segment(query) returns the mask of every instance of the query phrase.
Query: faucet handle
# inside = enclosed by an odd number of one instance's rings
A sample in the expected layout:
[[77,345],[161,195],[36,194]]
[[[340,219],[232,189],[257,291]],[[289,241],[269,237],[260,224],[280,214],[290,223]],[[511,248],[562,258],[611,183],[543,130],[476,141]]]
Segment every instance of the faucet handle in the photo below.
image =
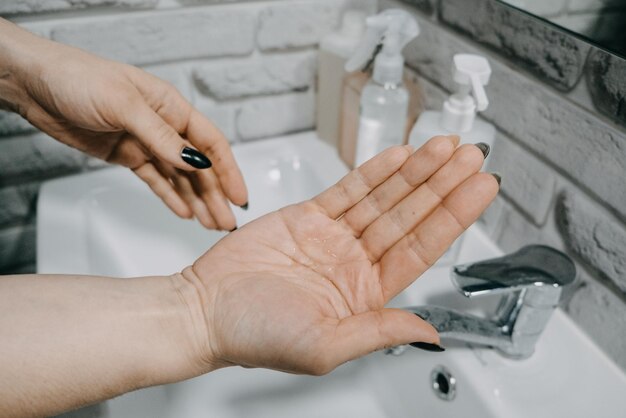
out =
[[559,288],[571,284],[576,278],[576,269],[574,263],[567,255],[551,247],[540,245],[531,245],[522,248],[516,252],[497,258],[454,266],[451,275],[452,282],[458,291],[468,297],[485,294],[512,292],[528,288],[544,286]]

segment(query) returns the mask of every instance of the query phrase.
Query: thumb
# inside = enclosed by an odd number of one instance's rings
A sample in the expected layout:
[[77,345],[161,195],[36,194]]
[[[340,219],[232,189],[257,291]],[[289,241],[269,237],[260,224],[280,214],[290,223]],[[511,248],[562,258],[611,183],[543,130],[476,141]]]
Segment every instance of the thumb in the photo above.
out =
[[337,327],[336,337],[332,344],[332,352],[336,357],[333,362],[338,365],[381,349],[399,345],[421,342],[438,345],[440,340],[437,331],[428,323],[413,313],[399,309],[383,309],[379,311],[372,311],[348,317],[341,320]]
[[194,171],[197,169],[206,169],[211,167],[212,163],[206,156],[190,146],[184,139],[151,108],[142,100],[139,100],[133,106],[133,112],[126,112],[124,127],[128,132],[134,136],[155,156],[162,161],[167,162],[177,168],[187,171]]

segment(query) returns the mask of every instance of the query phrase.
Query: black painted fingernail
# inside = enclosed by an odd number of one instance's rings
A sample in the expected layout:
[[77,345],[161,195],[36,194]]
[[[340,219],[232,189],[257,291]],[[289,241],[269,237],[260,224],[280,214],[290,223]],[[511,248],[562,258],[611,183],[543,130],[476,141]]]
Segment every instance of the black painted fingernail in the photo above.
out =
[[410,344],[412,346],[426,351],[435,352],[442,352],[446,349],[437,344],[433,344],[424,342],[415,342]]
[[198,151],[192,148],[188,147],[184,147],[181,152],[181,157],[184,161],[190,165],[195,168],[202,169],[209,169],[212,165],[211,161],[204,155]]
[[501,185],[502,178],[501,177],[498,173],[491,173],[491,175],[495,178],[498,183],[498,185]]
[[490,147],[487,143],[481,142],[477,143],[476,142],[475,146],[480,149],[484,156],[486,159],[490,152]]
[[229,232],[233,232],[239,228],[236,226],[234,228],[229,231]]
[[240,206],[240,208],[244,210],[248,210],[249,206],[249,204],[247,201],[245,204]]

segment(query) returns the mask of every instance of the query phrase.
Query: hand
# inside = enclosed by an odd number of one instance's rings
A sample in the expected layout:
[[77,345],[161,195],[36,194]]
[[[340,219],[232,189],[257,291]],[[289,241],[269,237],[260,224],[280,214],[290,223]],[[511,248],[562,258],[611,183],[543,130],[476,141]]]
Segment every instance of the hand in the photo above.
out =
[[[171,85],[137,68],[96,57],[83,51],[39,38],[2,20],[0,27],[0,35],[7,35],[14,46],[9,55],[15,63],[12,74],[21,91],[20,100],[11,107],[18,111],[36,127],[62,142],[98,158],[130,168],[180,217],[188,218],[194,215],[205,227],[230,230],[237,225],[228,201],[240,206],[247,204],[247,190],[227,141],[221,132],[188,103]],[[15,59],[16,50],[21,48],[27,52]],[[212,164],[211,169],[204,169],[209,163],[206,156]],[[190,164],[181,157],[187,155]]]
[[386,347],[414,342],[439,343],[436,329],[408,311],[384,308],[385,304],[431,266],[463,231],[474,222],[495,197],[499,187],[495,176],[478,172],[485,158],[479,148],[472,145],[458,146],[458,136],[434,138],[413,154],[408,146],[390,148],[350,173],[338,183],[313,199],[269,214],[250,223],[224,238],[179,276],[197,289],[186,305],[199,307],[192,314],[197,320],[195,340],[205,364],[215,367],[234,365],[269,368],[298,373],[325,374],[344,362]]

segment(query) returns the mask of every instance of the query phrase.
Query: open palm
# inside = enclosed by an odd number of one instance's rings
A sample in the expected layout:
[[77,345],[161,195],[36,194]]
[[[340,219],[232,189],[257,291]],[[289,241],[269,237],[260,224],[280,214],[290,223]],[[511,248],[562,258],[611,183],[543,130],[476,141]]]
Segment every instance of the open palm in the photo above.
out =
[[212,359],[220,365],[237,364],[250,367],[264,367],[299,373],[324,374],[344,362],[384,347],[418,341],[438,343],[438,335],[431,326],[413,314],[401,310],[384,308],[385,304],[424,272],[483,211],[497,194],[497,180],[490,174],[478,173],[484,158],[479,148],[472,145],[458,146],[458,137],[435,137],[413,155],[409,147],[392,147],[350,173],[338,183],[313,199],[266,215],[224,238],[182,274],[189,279],[200,282],[208,331],[205,343]]

